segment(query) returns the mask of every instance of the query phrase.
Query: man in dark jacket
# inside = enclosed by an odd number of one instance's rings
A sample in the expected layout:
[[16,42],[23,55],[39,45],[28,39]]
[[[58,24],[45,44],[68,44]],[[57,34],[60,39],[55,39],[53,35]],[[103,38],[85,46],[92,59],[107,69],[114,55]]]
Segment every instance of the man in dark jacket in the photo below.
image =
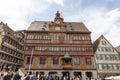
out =
[[8,74],[4,76],[3,80],[11,80],[11,75],[9,71]]
[[13,80],[20,80],[21,78],[22,77],[18,74],[20,73],[16,73],[13,78]]

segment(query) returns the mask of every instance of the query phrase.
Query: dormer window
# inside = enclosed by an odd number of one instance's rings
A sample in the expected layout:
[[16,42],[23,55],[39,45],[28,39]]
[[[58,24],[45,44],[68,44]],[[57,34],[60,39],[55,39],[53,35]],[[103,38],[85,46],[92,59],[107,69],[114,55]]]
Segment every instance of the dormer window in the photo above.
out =
[[6,34],[11,34],[8,32],[6,32]]
[[46,28],[46,25],[43,25],[44,28]]
[[47,24],[47,22],[43,23],[46,24]]
[[72,28],[69,30],[74,31],[74,29]]
[[45,28],[42,28],[42,31],[45,31]]

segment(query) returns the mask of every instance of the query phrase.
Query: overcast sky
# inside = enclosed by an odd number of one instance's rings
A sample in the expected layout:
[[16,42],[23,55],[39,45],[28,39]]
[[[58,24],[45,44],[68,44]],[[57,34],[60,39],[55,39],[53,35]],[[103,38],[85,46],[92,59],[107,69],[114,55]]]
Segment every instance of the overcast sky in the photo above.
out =
[[91,35],[92,37],[92,41],[95,41],[100,35],[104,35],[111,44],[115,47],[119,45],[120,45],[120,0],[0,0],[0,21],[4,21],[3,22],[8,24],[8,26],[15,30],[27,29],[31,23],[31,22],[36,21],[51,21],[54,19],[56,11],[59,10],[59,11],[62,15],[64,19],[64,21],[81,22],[83,22],[86,26],[92,33]]

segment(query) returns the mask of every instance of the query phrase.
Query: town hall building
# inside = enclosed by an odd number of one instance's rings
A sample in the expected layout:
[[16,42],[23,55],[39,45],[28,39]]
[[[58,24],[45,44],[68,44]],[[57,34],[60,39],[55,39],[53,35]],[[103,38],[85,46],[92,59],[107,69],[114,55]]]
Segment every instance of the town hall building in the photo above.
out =
[[87,78],[92,78],[96,79],[97,77],[96,68],[94,58],[93,47],[91,39],[91,33],[82,22],[64,22],[64,20],[61,16],[59,12],[57,12],[55,16],[54,21],[35,21],[31,23],[31,24],[25,32],[26,37],[25,38],[24,47],[25,47],[24,51],[25,59],[25,70],[35,72],[38,74],[40,74],[39,73],[44,75],[55,74],[61,76],[68,76],[72,78],[73,77],[77,75],[78,75],[84,80]]

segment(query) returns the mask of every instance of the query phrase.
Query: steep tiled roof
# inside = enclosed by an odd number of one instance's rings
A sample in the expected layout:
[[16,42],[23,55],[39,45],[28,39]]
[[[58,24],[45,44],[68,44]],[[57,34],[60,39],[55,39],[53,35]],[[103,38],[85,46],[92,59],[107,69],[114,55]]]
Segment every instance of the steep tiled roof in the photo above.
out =
[[74,31],[86,32],[90,32],[82,22],[66,22],[67,26],[67,30],[70,31],[71,28],[72,30],[72,27]]
[[3,32],[4,30],[4,35],[7,35],[14,39],[15,39],[14,32],[8,25],[3,23],[2,21],[0,24],[0,31],[2,31]]
[[5,33],[10,32],[8,33],[13,34],[14,31],[9,27],[8,26],[8,25],[3,23],[2,21],[0,24],[1,25],[1,29],[3,29]]
[[101,35],[93,44],[94,53],[95,52],[96,52],[97,49],[101,39],[105,36]]
[[[33,22],[32,22],[28,28],[28,30],[37,31],[41,31],[44,26],[46,30],[48,31],[49,29],[48,25],[51,23],[47,21],[35,21]],[[44,24],[45,25],[47,26],[45,27]]]
[[[41,30],[47,31],[51,31],[48,29],[52,29],[50,28],[51,24],[53,26],[63,26],[64,25],[66,27],[67,25],[67,28],[65,28],[66,29],[62,31],[66,31],[65,30],[70,31],[81,32],[90,32],[82,22],[64,22],[64,20],[61,16],[58,10],[57,13],[54,15],[56,15],[54,19],[54,21],[36,21],[32,22],[30,26],[28,27],[28,31],[43,31]],[[53,25],[56,24],[58,25]]]
[[105,38],[104,39],[116,50],[110,43],[102,34],[93,44],[94,51],[95,53],[97,49],[99,44],[100,44],[101,39]]
[[120,54],[120,46],[117,46],[116,49]]
[[[45,27],[46,31],[49,31],[49,24],[52,22],[48,21],[36,21],[32,22],[30,26],[29,25],[28,30],[35,31],[41,31],[43,27],[44,29]],[[65,23],[67,26],[67,31],[71,31],[71,28],[73,31],[86,32],[90,32],[82,22],[65,22]]]

